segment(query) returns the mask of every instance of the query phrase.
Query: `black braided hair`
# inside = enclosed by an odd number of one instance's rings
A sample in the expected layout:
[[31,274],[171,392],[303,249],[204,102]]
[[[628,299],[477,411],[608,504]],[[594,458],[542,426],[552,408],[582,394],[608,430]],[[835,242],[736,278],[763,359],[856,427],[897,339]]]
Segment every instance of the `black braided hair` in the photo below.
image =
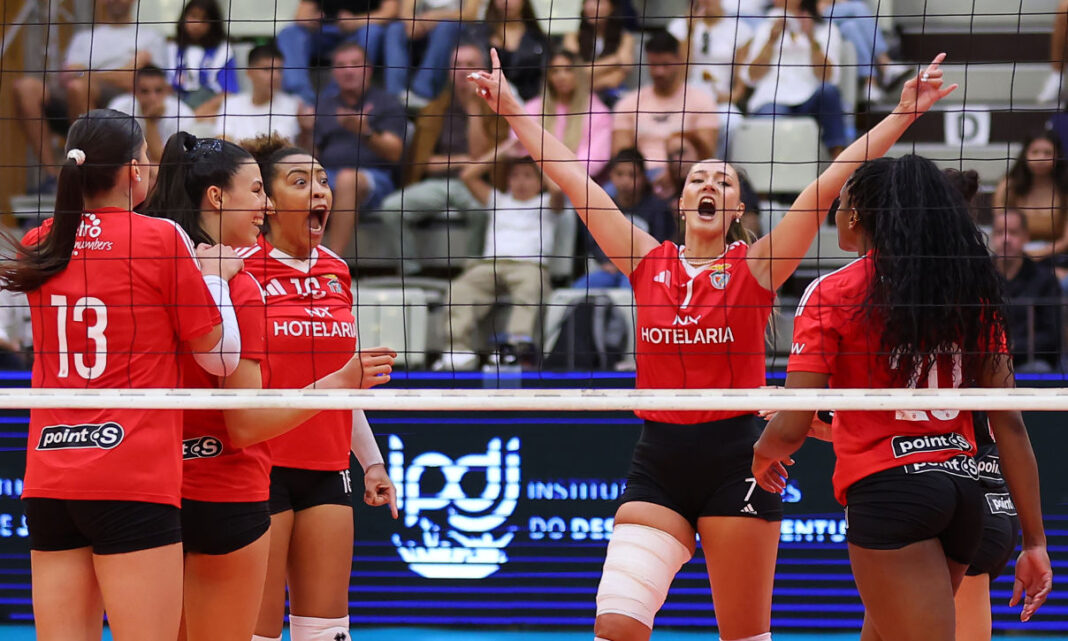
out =
[[965,198],[931,161],[915,154],[895,159],[881,158],[866,163],[857,170],[847,185],[848,205],[857,210],[858,222],[871,241],[874,272],[862,309],[870,323],[883,328],[880,339],[881,352],[889,357],[902,384],[912,386],[925,379],[936,360],[959,351],[964,385],[973,385],[982,378],[983,369],[995,363],[990,357],[993,339],[1008,333],[1003,308],[1002,280],[994,267],[983,235],[972,220]]

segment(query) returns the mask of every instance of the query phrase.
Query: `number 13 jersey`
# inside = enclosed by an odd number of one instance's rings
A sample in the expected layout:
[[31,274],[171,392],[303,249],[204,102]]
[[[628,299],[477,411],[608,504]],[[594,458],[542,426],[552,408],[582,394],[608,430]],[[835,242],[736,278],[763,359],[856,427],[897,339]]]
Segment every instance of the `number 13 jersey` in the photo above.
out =
[[[70,263],[37,290],[28,293],[34,339],[33,388],[175,388],[180,386],[179,343],[204,335],[220,322],[220,315],[203,280],[188,236],[170,220],[142,216],[114,207],[83,213]],[[180,505],[182,410],[90,409],[37,409],[31,410],[24,497],[89,500],[127,500]],[[52,230],[52,219],[26,234],[22,245],[32,248]]]

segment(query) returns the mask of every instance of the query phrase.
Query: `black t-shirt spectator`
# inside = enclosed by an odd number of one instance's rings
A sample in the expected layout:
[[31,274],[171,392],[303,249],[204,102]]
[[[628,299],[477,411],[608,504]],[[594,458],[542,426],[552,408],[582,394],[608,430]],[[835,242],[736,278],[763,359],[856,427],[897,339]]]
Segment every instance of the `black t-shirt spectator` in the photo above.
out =
[[381,0],[314,0],[323,12],[326,19],[331,21],[336,19],[339,11],[346,10],[354,14],[359,15],[375,11],[381,6]]
[[549,49],[548,42],[542,38],[536,33],[528,29],[524,34],[520,42],[520,46],[514,51],[509,51],[503,48],[498,50],[502,71],[507,79],[514,85],[518,94],[524,101],[528,101],[541,94],[543,87],[543,74]]
[[[1017,368],[1031,360],[1046,362],[1055,369],[1059,366],[1063,327],[1060,300],[1062,293],[1060,286],[1051,266],[1047,263],[1037,264],[1025,255],[1021,268],[1014,278],[1007,281],[1005,292],[1008,325],[1014,364]],[[1033,323],[1034,359],[1029,358],[1029,343]],[[1033,321],[1029,317],[1033,306]]]
[[337,93],[327,94],[321,98],[317,107],[314,138],[319,160],[324,167],[332,170],[340,168],[377,168],[394,172],[396,165],[379,157],[370,146],[355,133],[341,126],[336,116],[339,107],[359,111],[369,109],[371,129],[378,131],[387,131],[404,139],[407,123],[403,107],[395,97],[383,89],[372,87],[365,92],[361,101],[354,105],[343,104]]
[[[634,206],[629,208],[620,207],[620,211],[637,227],[647,232],[659,242],[674,239],[676,232],[675,216],[670,203],[656,196],[649,189],[647,194]],[[586,234],[587,252],[599,264],[609,262],[609,258],[597,244],[587,229]]]

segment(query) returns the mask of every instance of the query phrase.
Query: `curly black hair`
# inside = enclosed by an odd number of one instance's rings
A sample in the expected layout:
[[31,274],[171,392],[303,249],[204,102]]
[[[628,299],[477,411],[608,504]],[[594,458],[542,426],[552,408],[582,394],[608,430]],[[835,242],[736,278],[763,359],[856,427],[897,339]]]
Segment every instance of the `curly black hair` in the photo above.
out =
[[962,194],[929,159],[908,154],[898,159],[882,158],[867,162],[857,170],[846,186],[849,205],[856,210],[858,222],[871,241],[874,272],[862,308],[868,322],[881,328],[880,351],[889,357],[902,385],[913,386],[926,379],[935,361],[960,353],[963,385],[976,385],[987,368],[1006,355],[991,356],[995,343],[1008,335],[1003,308],[1003,281],[996,270],[983,235],[974,222]]

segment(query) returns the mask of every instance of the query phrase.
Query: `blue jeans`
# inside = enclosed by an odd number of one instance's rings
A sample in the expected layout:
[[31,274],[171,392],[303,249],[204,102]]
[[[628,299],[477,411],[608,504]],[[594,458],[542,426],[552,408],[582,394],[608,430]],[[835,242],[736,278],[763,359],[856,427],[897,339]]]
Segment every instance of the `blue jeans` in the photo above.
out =
[[[446,85],[452,64],[451,58],[459,40],[461,32],[460,22],[450,21],[441,21],[431,29],[425,38],[426,46],[424,53],[411,85],[412,91],[425,98],[432,98],[442,91]],[[384,43],[385,66],[385,89],[396,96],[408,89],[411,64],[410,49],[406,23],[399,21],[386,26]]]
[[777,103],[768,103],[756,109],[751,115],[756,116],[813,116],[820,125],[822,141],[827,148],[844,147],[851,142],[847,135],[841,95],[837,87],[828,83],[823,83],[812,96],[799,105],[788,105]]
[[368,62],[373,65],[378,63],[381,57],[382,44],[386,31],[386,25],[370,24],[358,29],[350,35],[345,33],[336,24],[322,24],[318,29],[312,30],[293,24],[282,29],[277,35],[276,43],[283,56],[284,66],[282,77],[283,91],[297,95],[310,105],[316,104],[316,93],[308,68],[313,57],[321,57],[329,55],[337,45],[344,41],[355,41],[365,49]]
[[576,280],[572,286],[573,289],[592,289],[615,288],[630,288],[630,282],[628,277],[618,271],[613,273],[600,269],[596,271],[592,271]]
[[862,0],[838,0],[823,16],[838,28],[844,39],[853,45],[857,52],[858,78],[868,78],[876,75],[874,65],[876,58],[888,52],[888,47],[882,34],[873,11],[869,5]]

